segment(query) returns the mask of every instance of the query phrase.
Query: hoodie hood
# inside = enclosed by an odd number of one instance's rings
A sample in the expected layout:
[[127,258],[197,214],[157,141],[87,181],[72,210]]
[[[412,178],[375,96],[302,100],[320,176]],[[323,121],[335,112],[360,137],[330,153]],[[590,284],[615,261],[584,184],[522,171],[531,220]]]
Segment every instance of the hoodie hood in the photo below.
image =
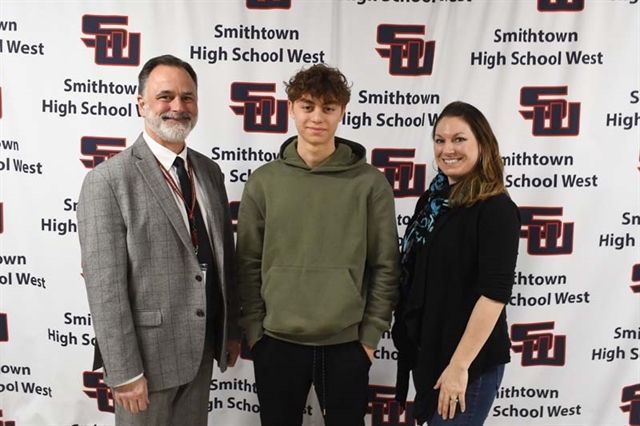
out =
[[293,136],[285,141],[281,146],[280,151],[279,160],[287,165],[304,169],[316,173],[322,173],[337,172],[352,169],[366,163],[366,151],[365,147],[356,142],[339,137],[335,137],[336,150],[323,162],[312,170],[299,155],[297,151],[297,136]]

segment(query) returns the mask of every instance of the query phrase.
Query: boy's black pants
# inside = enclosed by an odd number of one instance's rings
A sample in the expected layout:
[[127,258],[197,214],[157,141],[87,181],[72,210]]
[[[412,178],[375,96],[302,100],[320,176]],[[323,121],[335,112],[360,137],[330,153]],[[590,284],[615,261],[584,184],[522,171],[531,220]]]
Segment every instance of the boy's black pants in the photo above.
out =
[[371,362],[360,342],[356,341],[347,343],[327,346],[309,346],[290,343],[264,335],[252,348],[256,383],[260,405],[261,426],[301,426],[309,389],[313,383],[319,401],[322,413],[310,412],[312,416],[324,415],[325,426],[364,426],[364,419],[367,409],[367,392]]

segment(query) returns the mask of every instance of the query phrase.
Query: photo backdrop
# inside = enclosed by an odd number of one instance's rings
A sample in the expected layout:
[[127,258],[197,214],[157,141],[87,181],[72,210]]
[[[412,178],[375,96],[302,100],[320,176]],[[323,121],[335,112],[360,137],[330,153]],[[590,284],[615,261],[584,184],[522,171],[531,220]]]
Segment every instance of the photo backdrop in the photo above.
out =
[[[137,75],[144,61],[167,52],[191,62],[199,76],[199,122],[187,143],[217,162],[224,171],[232,214],[236,215],[244,183],[253,170],[276,158],[281,142],[296,131],[287,116],[284,82],[301,68],[321,61],[340,68],[353,84],[351,101],[338,135],[363,143],[368,159],[388,178],[396,193],[398,230],[401,235],[419,197],[435,174],[430,133],[439,112],[452,100],[470,101],[487,115],[499,139],[507,186],[522,215],[521,243],[513,293],[508,309],[513,355],[486,424],[491,425],[640,425],[640,54],[640,10],[637,0],[328,0],[90,1],[0,1],[0,425],[113,425],[113,401],[100,372],[91,372],[94,336],[84,287],[77,234],[76,205],[84,174],[135,141],[144,124],[136,109]],[[250,426],[260,424],[252,363],[246,347],[236,367],[223,374],[215,372],[211,382],[210,425]],[[379,344],[370,379],[370,405],[367,426],[414,425],[410,407],[402,414],[393,401],[396,351],[388,333]],[[304,425],[323,425],[314,396],[310,396]]]

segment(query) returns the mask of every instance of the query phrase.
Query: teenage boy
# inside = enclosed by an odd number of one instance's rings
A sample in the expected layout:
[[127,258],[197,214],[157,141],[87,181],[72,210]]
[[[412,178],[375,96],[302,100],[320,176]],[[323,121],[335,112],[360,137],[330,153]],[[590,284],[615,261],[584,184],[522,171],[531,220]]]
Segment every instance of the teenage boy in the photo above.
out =
[[350,88],[344,75],[338,69],[318,64],[295,74],[286,85],[290,118],[294,120],[298,134],[283,142],[278,159],[257,169],[246,183],[239,212],[237,246],[238,280],[242,311],[241,323],[252,351],[262,426],[300,425],[310,386],[314,385],[326,426],[363,425],[367,409],[368,376],[374,352],[383,332],[389,328],[393,308],[397,298],[399,278],[397,232],[392,188],[379,170],[366,163],[366,150],[361,144],[334,136],[350,98]]

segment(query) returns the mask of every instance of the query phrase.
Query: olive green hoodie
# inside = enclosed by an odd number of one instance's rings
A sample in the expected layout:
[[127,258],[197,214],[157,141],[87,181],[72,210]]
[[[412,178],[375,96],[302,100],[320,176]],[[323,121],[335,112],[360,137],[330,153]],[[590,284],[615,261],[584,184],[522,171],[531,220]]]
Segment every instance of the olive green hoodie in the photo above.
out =
[[376,347],[383,332],[389,328],[392,311],[396,301],[399,281],[397,232],[392,188],[379,170],[365,162],[365,147],[354,142],[336,137],[336,151],[313,170],[297,154],[297,137],[292,137],[281,146],[280,158],[257,169],[245,185],[238,217],[237,252],[237,275],[242,307],[242,322],[249,344],[253,345],[264,333],[279,339],[304,345],[329,345],[358,340],[370,347]]

